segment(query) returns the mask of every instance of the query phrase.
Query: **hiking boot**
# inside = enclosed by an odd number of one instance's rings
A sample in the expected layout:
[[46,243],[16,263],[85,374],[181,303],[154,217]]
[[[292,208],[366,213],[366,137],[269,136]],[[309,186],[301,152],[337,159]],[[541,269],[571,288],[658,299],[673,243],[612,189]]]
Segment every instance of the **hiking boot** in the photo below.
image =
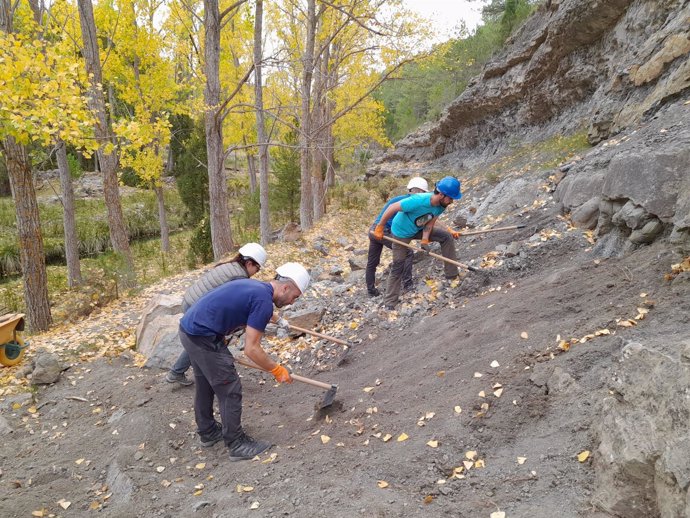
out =
[[192,380],[187,378],[185,373],[177,373],[169,370],[164,379],[169,383],[177,383],[183,386],[189,386],[194,383]]
[[415,290],[415,285],[414,281],[410,281],[410,282],[404,284],[402,289],[403,293],[412,292]]
[[380,295],[381,295],[381,293],[379,289],[375,287],[367,290],[370,297],[376,297]]
[[201,446],[206,447],[210,447],[223,439],[222,430],[222,426],[220,423],[216,422],[213,430],[206,434],[199,433],[199,437]]
[[385,304],[384,307],[385,309],[390,311],[394,311],[396,306],[395,304]]
[[265,441],[255,440],[248,435],[243,433],[240,437],[234,440],[228,447],[231,461],[249,460],[262,453],[272,447],[271,443]]

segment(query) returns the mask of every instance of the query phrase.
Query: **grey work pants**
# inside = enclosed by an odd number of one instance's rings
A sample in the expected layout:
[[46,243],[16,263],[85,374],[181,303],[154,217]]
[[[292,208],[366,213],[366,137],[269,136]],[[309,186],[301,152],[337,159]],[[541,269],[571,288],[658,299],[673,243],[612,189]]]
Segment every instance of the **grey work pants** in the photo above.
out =
[[189,355],[194,370],[195,382],[195,399],[194,406],[196,422],[199,434],[207,434],[213,431],[216,422],[213,415],[213,407],[214,395],[218,398],[224,442],[227,446],[242,434],[241,418],[242,412],[242,389],[240,380],[234,365],[234,359],[222,340],[215,337],[188,335],[180,326],[179,335],[183,346]]
[[[396,306],[400,295],[402,274],[406,259],[413,254],[412,250],[394,242],[392,248],[393,261],[391,265],[384,302],[388,306]],[[454,240],[450,233],[443,229],[434,228],[430,235],[430,241],[438,242],[441,246],[441,252],[443,256],[449,259],[456,260],[456,256]],[[458,266],[444,262],[444,273],[447,278],[452,278],[458,275]],[[414,239],[420,240],[422,237],[422,230],[413,236],[408,238],[402,238],[394,235],[393,237],[405,243],[409,243]]]

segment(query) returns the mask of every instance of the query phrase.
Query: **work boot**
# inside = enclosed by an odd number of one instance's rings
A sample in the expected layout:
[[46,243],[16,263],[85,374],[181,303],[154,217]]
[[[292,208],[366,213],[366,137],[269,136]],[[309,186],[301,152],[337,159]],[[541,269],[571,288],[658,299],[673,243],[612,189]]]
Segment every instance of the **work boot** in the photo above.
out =
[[214,428],[209,432],[205,434],[199,433],[200,442],[202,447],[210,447],[223,439],[222,430],[222,425],[216,421]]
[[370,297],[376,297],[380,295],[381,295],[381,293],[379,289],[375,287],[368,289],[368,293]]
[[189,386],[193,384],[193,381],[187,378],[185,373],[177,373],[173,371],[168,371],[164,379],[169,383],[177,383],[183,386]]
[[415,283],[414,281],[410,281],[403,284],[403,288],[402,289],[403,293],[412,292],[414,291],[415,287]]
[[228,447],[231,461],[249,460],[262,453],[272,447],[271,443],[264,441],[256,440],[244,433],[240,437],[234,440]]

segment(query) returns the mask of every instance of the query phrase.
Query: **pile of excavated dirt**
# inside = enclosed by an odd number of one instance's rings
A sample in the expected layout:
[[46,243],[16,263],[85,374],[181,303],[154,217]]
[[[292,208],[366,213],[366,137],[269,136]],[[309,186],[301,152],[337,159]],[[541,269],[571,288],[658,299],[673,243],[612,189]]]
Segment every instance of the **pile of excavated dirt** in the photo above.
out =
[[[172,386],[163,380],[164,371],[138,368],[133,352],[70,365],[58,382],[26,394],[1,397],[0,506],[2,517],[49,516],[173,517],[308,516],[319,517],[388,516],[505,516],[509,518],[543,516],[609,516],[594,506],[595,464],[600,461],[596,425],[602,421],[602,403],[614,393],[618,366],[625,344],[687,337],[690,302],[686,274],[665,278],[678,258],[661,241],[618,259],[595,258],[586,234],[571,228],[558,237],[529,240],[534,229],[525,229],[509,238],[524,244],[521,253],[494,270],[486,282],[441,286],[439,297],[417,312],[409,295],[396,315],[384,312],[356,286],[322,300],[334,320],[343,301],[343,324],[355,308],[364,308],[367,316],[355,333],[360,339],[340,365],[334,359],[325,372],[304,368],[299,373],[338,385],[337,403],[327,411],[315,412],[323,392],[299,383],[277,386],[270,377],[239,368],[243,377],[245,430],[276,445],[256,460],[232,464],[222,444],[200,449],[194,432],[193,387]],[[505,236],[494,234],[459,244],[460,260],[470,262],[506,241]],[[437,264],[426,260],[415,266],[418,276],[440,277]],[[553,210],[542,215],[542,226],[562,224]],[[424,291],[429,285],[420,281],[417,290]]]

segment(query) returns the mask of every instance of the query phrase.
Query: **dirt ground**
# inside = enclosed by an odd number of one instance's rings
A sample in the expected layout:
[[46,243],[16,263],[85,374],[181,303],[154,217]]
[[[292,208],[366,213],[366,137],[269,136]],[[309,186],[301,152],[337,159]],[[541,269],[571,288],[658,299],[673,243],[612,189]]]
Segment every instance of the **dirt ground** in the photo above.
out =
[[[677,258],[662,244],[645,247],[622,259],[596,259],[582,231],[572,231],[541,244],[495,270],[486,281],[447,286],[443,296],[429,313],[395,321],[369,301],[373,316],[356,332],[362,339],[342,363],[325,372],[300,372],[338,385],[337,403],[326,412],[314,412],[322,392],[301,384],[278,386],[269,378],[243,369],[244,425],[249,434],[272,441],[276,446],[254,461],[231,463],[221,442],[210,449],[200,448],[196,439],[192,403],[194,387],[171,386],[163,380],[164,372],[137,368],[132,353],[70,365],[58,383],[36,389],[32,396],[0,397],[1,413],[13,431],[5,434],[0,453],[0,516],[8,517],[45,516],[173,517],[178,516],[221,517],[266,516],[353,517],[491,516],[522,517],[604,517],[589,502],[594,478],[592,464],[597,445],[591,426],[596,421],[599,402],[607,395],[622,345],[639,337],[687,333],[688,287],[663,279]],[[468,261],[492,249],[505,238],[493,234],[460,249],[460,260]],[[641,305],[650,311],[632,327],[617,326],[617,320],[634,319]],[[511,240],[528,240],[532,228],[511,235]],[[558,347],[560,340],[576,342],[567,352]],[[359,287],[340,297],[363,297]],[[576,457],[583,451],[592,452],[583,463]],[[556,222],[555,212],[543,217]],[[427,269],[438,277],[437,265]],[[385,330],[378,319],[389,321]]]

